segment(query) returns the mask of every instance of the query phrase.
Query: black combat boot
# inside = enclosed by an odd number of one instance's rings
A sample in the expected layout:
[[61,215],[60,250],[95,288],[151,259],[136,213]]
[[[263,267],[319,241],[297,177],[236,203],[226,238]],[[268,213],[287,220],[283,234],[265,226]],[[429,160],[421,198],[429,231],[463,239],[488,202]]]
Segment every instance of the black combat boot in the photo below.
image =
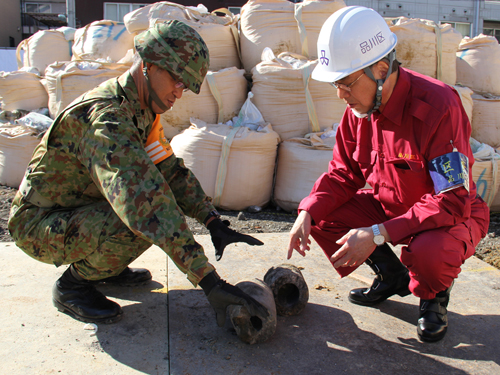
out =
[[395,294],[402,296],[410,294],[408,287],[410,280],[407,268],[401,262],[387,244],[378,246],[365,262],[375,272],[376,276],[370,288],[360,288],[351,290],[348,298],[351,303],[366,306],[373,306],[385,300]]
[[99,323],[113,323],[119,321],[122,316],[122,309],[118,304],[108,299],[92,285],[93,283],[82,278],[76,271],[72,265],[71,265],[56,282],[53,288],[53,301],[54,305],[59,311],[67,313],[76,319],[84,322]]
[[446,334],[448,325],[447,312],[447,308],[449,301],[451,291],[453,284],[444,291],[438,293],[434,299],[427,300],[423,299],[420,300],[420,306],[419,317],[417,327],[417,332],[420,339],[427,342],[435,342],[441,340]]
[[105,283],[109,285],[126,286],[139,286],[147,284],[152,281],[152,276],[150,272],[146,269],[138,268],[130,268],[128,267],[118,275],[109,277],[104,279],[98,280],[97,283]]

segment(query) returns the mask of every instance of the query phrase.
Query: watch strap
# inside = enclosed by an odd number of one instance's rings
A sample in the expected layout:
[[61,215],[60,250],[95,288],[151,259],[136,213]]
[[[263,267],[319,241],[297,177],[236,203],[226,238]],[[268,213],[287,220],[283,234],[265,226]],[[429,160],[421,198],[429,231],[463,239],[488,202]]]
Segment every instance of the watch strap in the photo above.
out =
[[386,241],[385,236],[382,235],[378,226],[378,224],[376,224],[372,226],[372,230],[374,234],[373,242],[378,246],[379,246],[383,245]]

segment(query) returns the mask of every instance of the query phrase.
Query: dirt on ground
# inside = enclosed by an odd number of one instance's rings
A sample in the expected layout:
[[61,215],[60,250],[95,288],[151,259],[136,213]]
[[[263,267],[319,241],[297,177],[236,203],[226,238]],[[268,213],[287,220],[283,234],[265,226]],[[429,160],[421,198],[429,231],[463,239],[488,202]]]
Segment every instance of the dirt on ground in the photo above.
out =
[[[239,212],[235,211],[223,211],[219,210],[223,220],[229,220],[231,224],[230,227],[235,230],[242,233],[277,233],[290,231],[296,218],[296,214],[283,211],[271,205],[256,212],[251,212],[248,210]],[[500,269],[500,212],[492,212],[490,218],[490,224],[487,236],[480,242],[476,248],[476,257]],[[16,189],[0,185],[0,242],[8,242],[12,241],[8,231],[7,225],[11,203],[18,189]],[[188,223],[193,233],[197,235],[208,234],[208,230],[194,219],[188,218]]]

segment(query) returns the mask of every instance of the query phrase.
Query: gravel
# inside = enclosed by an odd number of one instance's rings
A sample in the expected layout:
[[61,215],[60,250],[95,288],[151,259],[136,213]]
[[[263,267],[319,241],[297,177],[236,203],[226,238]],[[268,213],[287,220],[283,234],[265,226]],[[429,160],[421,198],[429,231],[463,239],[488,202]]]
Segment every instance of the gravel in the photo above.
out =
[[[295,213],[289,213],[282,211],[277,207],[271,206],[262,209],[258,212],[240,211],[223,211],[219,210],[223,220],[229,220],[231,224],[231,228],[240,232],[249,234],[256,233],[289,233],[297,216]],[[475,256],[481,259],[495,267],[500,269],[500,212],[492,212],[490,218],[490,224],[487,236],[481,240],[477,247]],[[16,189],[0,185],[0,242],[10,242],[12,241],[7,228],[7,224],[11,202],[18,189]],[[188,224],[195,235],[209,234],[208,230],[194,219],[187,218]]]
[[7,225],[11,203],[17,191],[18,190],[12,188],[0,185],[0,242],[9,242],[13,241],[9,234]]

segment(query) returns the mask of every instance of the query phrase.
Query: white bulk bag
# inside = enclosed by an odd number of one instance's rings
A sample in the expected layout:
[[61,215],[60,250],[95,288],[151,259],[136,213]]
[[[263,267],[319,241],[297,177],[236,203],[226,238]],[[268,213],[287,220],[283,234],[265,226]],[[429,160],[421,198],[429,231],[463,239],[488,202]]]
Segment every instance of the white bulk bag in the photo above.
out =
[[301,200],[308,196],[315,182],[322,174],[327,172],[329,163],[332,159],[333,153],[333,147],[335,143],[335,137],[321,139],[321,133],[317,133],[308,138],[294,138],[286,140],[279,145],[276,177],[273,200],[276,204],[284,210],[289,212],[297,210]]
[[462,40],[456,53],[457,59],[456,63],[457,75],[457,82],[465,86],[469,87],[474,91],[480,93],[490,93],[496,95],[500,95],[500,45],[495,37],[481,34],[474,38],[470,38],[466,37]]
[[[188,7],[179,4],[168,2],[158,2],[153,4],[140,8],[125,15],[124,20],[126,27],[130,33],[140,33],[156,23],[176,19],[185,23],[197,31],[205,42],[209,50],[210,56],[210,69],[214,71],[229,67],[240,67],[239,48],[239,39],[237,27],[238,17],[233,15],[226,9],[219,9],[210,13],[200,4],[198,8]],[[225,13],[225,16],[217,16],[215,12]]]
[[401,62],[403,67],[413,70],[417,72],[437,79],[454,86],[456,82],[456,52],[462,38],[461,34],[448,24],[437,25],[434,21],[419,19],[409,19],[401,16],[394,26],[390,27],[391,31],[396,34],[397,38],[396,53],[397,59]]
[[271,200],[274,169],[279,136],[269,125],[260,131],[255,131],[243,126],[234,128],[223,124],[215,125],[209,125],[202,121],[193,119],[192,126],[173,138],[171,142],[172,149],[177,157],[183,158],[186,165],[197,177],[207,195],[213,197],[215,206],[227,210],[242,210],[252,205],[264,206]]
[[497,198],[499,189],[500,177],[500,156],[492,147],[473,138],[471,138],[470,143],[475,161],[473,165],[471,173],[473,179],[476,184],[477,192],[490,208],[493,206],[498,207],[498,203]]
[[[500,210],[500,176],[497,174],[496,186],[497,192],[494,198],[490,207],[490,211],[493,212],[499,212]],[[500,158],[500,149],[496,149],[495,151],[499,158]],[[497,173],[499,172],[500,168],[500,162],[498,163],[497,164]]]
[[124,23],[107,20],[99,20],[91,23],[82,28],[76,30],[74,38],[74,43],[72,48],[73,54],[72,60],[93,60],[102,59],[108,62],[117,62],[126,56],[128,50],[134,48],[134,37],[125,27]]
[[470,123],[472,124],[473,107],[473,103],[472,96],[473,92],[470,88],[458,85],[454,85],[456,86],[452,86],[458,93],[460,96],[461,101]]
[[75,99],[87,91],[93,89],[101,83],[111,78],[117,77],[124,73],[131,66],[127,65],[112,63],[102,63],[79,61],[73,61],[71,62],[63,62],[50,65],[46,71],[46,77],[41,81],[49,96],[48,104],[50,116],[54,118],[67,106]]
[[500,189],[499,188],[495,197],[490,207],[490,212],[499,212],[500,210],[500,194],[498,191],[500,191]]
[[219,123],[225,123],[239,114],[240,109],[245,101],[247,92],[247,81],[244,75],[244,71],[234,67],[224,69],[217,72],[209,71],[201,87],[200,93],[197,95],[190,91],[185,92],[181,99],[177,100],[172,110],[166,112],[161,115],[161,123],[163,126],[165,136],[170,139],[191,125],[190,118],[193,117],[212,124]]
[[283,52],[289,52],[301,54],[311,59],[317,58],[317,40],[322,26],[328,17],[345,6],[344,0],[314,1],[306,1],[295,4],[286,0],[250,0],[241,8],[240,37],[242,64],[246,71],[250,72],[260,61],[261,54],[265,47],[269,47],[277,55]]
[[[18,68],[27,67],[33,67],[37,69],[42,77],[47,66],[57,61],[70,61],[72,53],[73,36],[74,32],[68,32],[68,30],[75,30],[70,28],[63,28],[55,30],[47,30],[39,31],[31,36],[31,37],[20,42],[16,49]],[[21,50],[24,49],[23,61],[21,61]]]
[[11,135],[0,127],[0,184],[15,188],[18,188],[23,178],[26,169],[31,159],[34,150],[41,140],[31,134],[31,132],[25,131],[16,135]]
[[498,207],[498,197],[500,178],[499,174],[500,162],[500,155],[497,154],[498,158],[487,160],[476,160],[472,168],[472,175],[477,187],[477,192],[490,208],[494,205]]
[[471,136],[478,141],[496,148],[500,147],[500,97],[489,95],[472,94],[473,103],[472,130]]
[[169,2],[158,2],[139,8],[125,15],[123,19],[128,31],[137,34],[149,28],[151,20],[175,20],[173,19],[182,20],[190,17],[189,15],[190,9],[180,4]]
[[30,111],[42,108],[46,108],[48,105],[48,96],[41,82],[40,76],[36,74],[22,71],[15,71],[10,73],[0,72],[0,109],[10,111],[21,109]]
[[283,53],[276,58],[259,63],[252,71],[253,77],[252,93],[255,95],[253,101],[267,122],[271,123],[274,129],[280,136],[284,140],[295,137],[302,137],[309,132],[318,132],[327,128],[331,128],[334,123],[340,122],[346,107],[345,103],[337,97],[335,88],[328,83],[316,81],[309,77],[318,60],[310,61],[299,55]]

